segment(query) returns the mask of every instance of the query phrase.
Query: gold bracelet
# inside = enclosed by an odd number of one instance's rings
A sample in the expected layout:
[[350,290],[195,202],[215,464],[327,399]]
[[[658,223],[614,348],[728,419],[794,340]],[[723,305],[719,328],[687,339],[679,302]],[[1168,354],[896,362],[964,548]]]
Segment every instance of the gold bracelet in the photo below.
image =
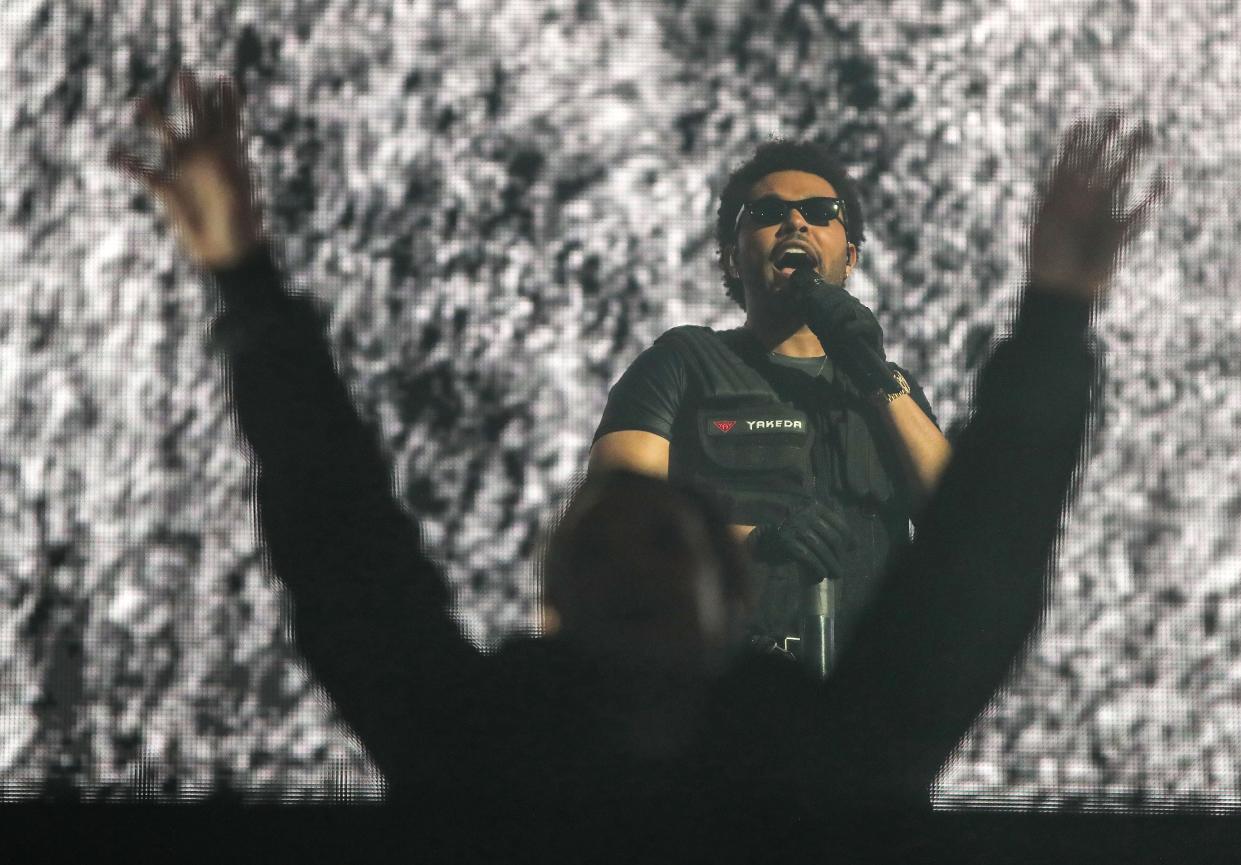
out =
[[889,393],[882,390],[878,391],[873,395],[876,401],[889,405],[902,396],[909,395],[911,391],[910,386],[908,382],[899,370],[893,369],[891,374],[901,389],[896,393]]

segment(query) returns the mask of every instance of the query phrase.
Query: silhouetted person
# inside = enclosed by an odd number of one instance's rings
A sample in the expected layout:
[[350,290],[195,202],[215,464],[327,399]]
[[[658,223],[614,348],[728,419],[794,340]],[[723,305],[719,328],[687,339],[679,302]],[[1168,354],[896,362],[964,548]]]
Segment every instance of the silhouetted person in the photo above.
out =
[[289,294],[261,234],[240,145],[238,105],[225,79],[204,98],[188,72],[179,79],[191,112],[191,128],[178,136],[148,101],[141,110],[164,132],[171,150],[169,173],[156,173],[121,153],[114,158],[164,199],[190,254],[213,274],[224,307],[211,336],[228,361],[237,416],[258,466],[259,519],[272,567],[295,596],[298,646],[387,777],[395,800],[442,815],[496,815],[553,828],[588,816],[636,849],[651,826],[674,827],[696,841],[723,846],[760,826],[791,827],[843,803],[922,802],[938,767],[997,688],[1034,627],[1042,607],[1043,574],[1084,439],[1096,364],[1083,339],[1092,304],[1104,295],[1117,255],[1161,190],[1131,212],[1119,207],[1134,163],[1148,141],[1143,131],[1121,136],[1118,116],[1073,127],[1042,199],[1031,237],[1030,280],[1012,338],[999,348],[980,376],[976,409],[912,546],[898,561],[835,678],[818,688],[782,659],[739,650],[752,592],[725,527],[703,494],[623,472],[593,478],[575,498],[550,548],[548,593],[553,637],[510,641],[493,656],[481,655],[462,637],[446,610],[448,596],[440,575],[421,550],[415,524],[393,499],[386,462],[334,369],[317,310],[307,298]]

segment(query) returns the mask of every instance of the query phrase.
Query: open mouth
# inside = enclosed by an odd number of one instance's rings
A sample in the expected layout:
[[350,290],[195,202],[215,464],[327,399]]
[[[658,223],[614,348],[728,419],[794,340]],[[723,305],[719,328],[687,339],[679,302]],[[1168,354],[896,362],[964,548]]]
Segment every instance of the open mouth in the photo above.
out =
[[798,269],[804,267],[815,268],[818,263],[816,258],[805,249],[795,247],[787,249],[777,255],[774,260],[775,267],[779,273],[788,278]]

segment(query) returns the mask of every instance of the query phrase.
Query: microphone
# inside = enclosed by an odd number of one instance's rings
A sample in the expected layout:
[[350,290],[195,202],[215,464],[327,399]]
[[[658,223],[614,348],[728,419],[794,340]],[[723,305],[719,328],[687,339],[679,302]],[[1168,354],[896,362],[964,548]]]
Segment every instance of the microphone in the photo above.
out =
[[[866,380],[868,389],[893,394],[901,392],[900,386],[893,378],[890,367],[882,355],[873,345],[856,335],[847,333],[828,333],[821,335],[813,319],[822,318],[816,302],[828,298],[832,292],[848,293],[842,284],[830,284],[816,271],[811,263],[807,261],[797,266],[791,278],[791,284],[805,311],[807,322],[824,343],[824,349],[838,361],[841,355],[852,361],[854,366]],[[829,330],[828,322],[822,322],[823,330]]]

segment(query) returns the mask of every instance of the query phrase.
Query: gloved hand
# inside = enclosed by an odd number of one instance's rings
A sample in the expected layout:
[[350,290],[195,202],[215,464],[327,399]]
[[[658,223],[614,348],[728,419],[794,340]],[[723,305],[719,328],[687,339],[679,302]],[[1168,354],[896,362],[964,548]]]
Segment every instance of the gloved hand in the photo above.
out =
[[803,316],[807,324],[823,344],[825,349],[836,361],[844,364],[863,389],[869,392],[899,393],[901,389],[893,377],[883,347],[883,331],[873,312],[845,289],[842,284],[829,283],[810,269],[801,269],[794,276],[800,295]]
[[845,576],[844,554],[857,546],[842,512],[819,502],[815,502],[796,511],[781,523],[756,526],[747,539],[751,554],[757,561],[770,563],[795,562],[802,566],[798,569],[809,583],[816,583],[824,578],[837,579]]

